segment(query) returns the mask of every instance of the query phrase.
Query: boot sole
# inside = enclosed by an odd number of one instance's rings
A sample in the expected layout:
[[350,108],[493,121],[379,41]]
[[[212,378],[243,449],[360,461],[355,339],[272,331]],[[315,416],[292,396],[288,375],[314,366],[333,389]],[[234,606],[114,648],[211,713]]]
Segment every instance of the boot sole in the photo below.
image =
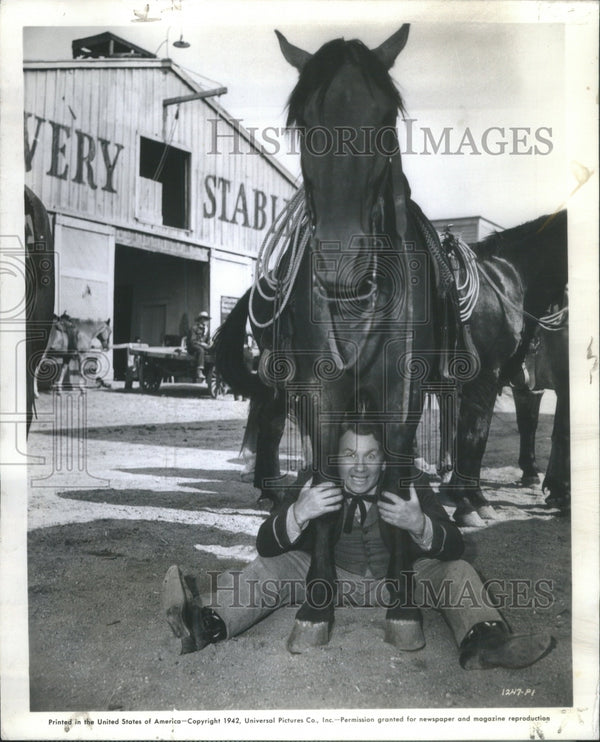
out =
[[511,636],[499,647],[482,650],[480,657],[480,667],[485,668],[502,667],[508,669],[519,669],[531,665],[540,659],[552,649],[554,641],[550,634],[546,633],[531,635],[519,635]]
[[169,625],[175,637],[182,640],[182,654],[195,650],[195,641],[190,631],[185,622],[183,615],[187,602],[187,598],[182,576],[180,571],[177,565],[172,565],[168,570],[163,581],[162,590],[162,605]]

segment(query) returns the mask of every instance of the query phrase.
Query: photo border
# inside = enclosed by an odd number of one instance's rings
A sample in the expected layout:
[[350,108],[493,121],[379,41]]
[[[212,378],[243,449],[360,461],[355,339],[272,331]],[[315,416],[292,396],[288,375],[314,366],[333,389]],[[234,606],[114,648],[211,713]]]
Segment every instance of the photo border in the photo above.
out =
[[[599,484],[598,419],[598,200],[597,93],[598,4],[590,2],[378,2],[369,2],[370,12],[393,22],[479,22],[491,23],[551,22],[566,23],[565,54],[568,160],[594,170],[587,182],[579,184],[565,174],[565,197],[569,211],[569,287],[571,402],[573,621],[573,708],[515,709],[513,715],[550,716],[550,722],[485,725],[421,724],[401,729],[415,739],[526,739],[535,734],[548,739],[592,739],[597,737],[598,709],[598,498]],[[27,512],[24,426],[15,424],[17,410],[24,410],[24,385],[19,385],[20,397],[15,399],[17,372],[14,361],[16,352],[23,355],[24,328],[0,323],[2,362],[0,401],[2,440],[1,597],[1,686],[3,739],[64,739],[64,726],[48,727],[48,717],[68,719],[85,714],[29,712],[26,530]],[[23,103],[22,28],[29,25],[100,26],[129,25],[132,3],[119,0],[98,0],[93,3],[25,1],[6,0],[0,8],[1,88],[2,113],[0,121],[0,233],[6,247],[15,236],[23,242],[23,168],[22,119]],[[358,723],[341,727],[284,725],[246,727],[237,739],[395,739],[399,729],[390,726],[365,729]],[[225,18],[239,24],[246,13],[266,12],[273,3],[257,3],[207,2],[198,8],[203,23]],[[346,13],[345,20],[359,13],[361,3],[316,1],[284,3],[290,18]],[[140,728],[109,728],[113,739],[140,739]],[[20,298],[13,282],[1,297],[3,311]],[[207,729],[212,739],[229,739],[232,728],[218,724]],[[106,732],[95,723],[80,739],[103,739]],[[166,736],[171,739],[197,739],[198,729],[185,734],[174,728]],[[149,712],[117,712],[123,716],[145,720]],[[200,718],[228,715],[232,712],[192,712]],[[387,716],[391,711],[371,709],[369,714]],[[488,709],[508,717],[512,709]],[[445,712],[436,708],[426,714],[443,717]],[[84,715],[92,719],[109,713],[89,712]],[[226,12],[225,5],[236,5],[236,12]],[[155,727],[147,738],[160,738]],[[294,712],[275,712],[280,716],[293,716]]]

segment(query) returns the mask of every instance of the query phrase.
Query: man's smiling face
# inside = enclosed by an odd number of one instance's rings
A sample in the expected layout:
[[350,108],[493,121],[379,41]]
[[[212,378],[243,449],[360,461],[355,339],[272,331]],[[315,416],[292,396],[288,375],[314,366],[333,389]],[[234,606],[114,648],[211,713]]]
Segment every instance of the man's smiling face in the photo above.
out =
[[344,488],[351,494],[362,495],[370,493],[377,485],[384,461],[381,446],[371,432],[367,435],[357,435],[351,428],[342,435],[339,442],[338,459],[339,476],[343,481]]

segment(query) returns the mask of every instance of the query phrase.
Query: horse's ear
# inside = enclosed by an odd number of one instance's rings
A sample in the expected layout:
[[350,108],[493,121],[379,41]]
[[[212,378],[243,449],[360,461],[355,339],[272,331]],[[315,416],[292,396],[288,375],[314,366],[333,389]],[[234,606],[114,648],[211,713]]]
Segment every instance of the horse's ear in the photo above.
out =
[[386,69],[390,69],[394,64],[397,57],[403,49],[406,44],[409,34],[410,24],[404,24],[403,26],[373,51],[374,53],[384,65]]
[[110,319],[109,317],[106,321],[106,324],[109,325],[110,325]]
[[289,43],[283,34],[277,30],[275,30],[283,56],[289,63],[301,72],[308,61],[312,58],[311,54]]

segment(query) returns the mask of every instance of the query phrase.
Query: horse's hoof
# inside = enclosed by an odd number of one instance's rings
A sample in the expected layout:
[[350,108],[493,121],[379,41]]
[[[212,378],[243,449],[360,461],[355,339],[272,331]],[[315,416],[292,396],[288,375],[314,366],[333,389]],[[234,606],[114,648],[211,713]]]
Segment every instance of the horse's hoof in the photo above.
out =
[[570,510],[570,496],[565,494],[551,493],[545,498],[545,502],[546,506],[553,508],[558,508],[562,510]]
[[416,651],[424,647],[426,642],[422,628],[421,622],[417,620],[386,619],[386,625],[384,641],[395,646],[398,649],[402,651]]
[[277,504],[271,499],[267,497],[261,496],[257,500],[256,504],[259,509],[264,510],[271,512],[276,508]]
[[519,481],[520,486],[525,487],[529,487],[540,484],[540,477],[536,474],[534,475],[523,475]]
[[437,470],[436,466],[427,462],[425,458],[420,457],[414,459],[414,464],[417,469],[421,472],[430,476],[437,476]]
[[477,508],[477,513],[482,519],[487,520],[495,520],[497,516],[494,509],[491,505],[488,505]]
[[456,524],[465,527],[481,527],[485,525],[485,523],[476,510],[475,510],[470,506],[460,504],[454,513],[453,517]]
[[452,476],[453,471],[454,470],[451,469],[447,470],[442,470],[438,473],[440,477],[441,481],[443,485],[448,484],[450,483]]
[[291,633],[287,641],[287,649],[292,654],[301,654],[317,646],[324,646],[329,642],[330,634],[330,624],[327,622],[320,622],[316,623],[308,621],[303,621],[296,619]]

